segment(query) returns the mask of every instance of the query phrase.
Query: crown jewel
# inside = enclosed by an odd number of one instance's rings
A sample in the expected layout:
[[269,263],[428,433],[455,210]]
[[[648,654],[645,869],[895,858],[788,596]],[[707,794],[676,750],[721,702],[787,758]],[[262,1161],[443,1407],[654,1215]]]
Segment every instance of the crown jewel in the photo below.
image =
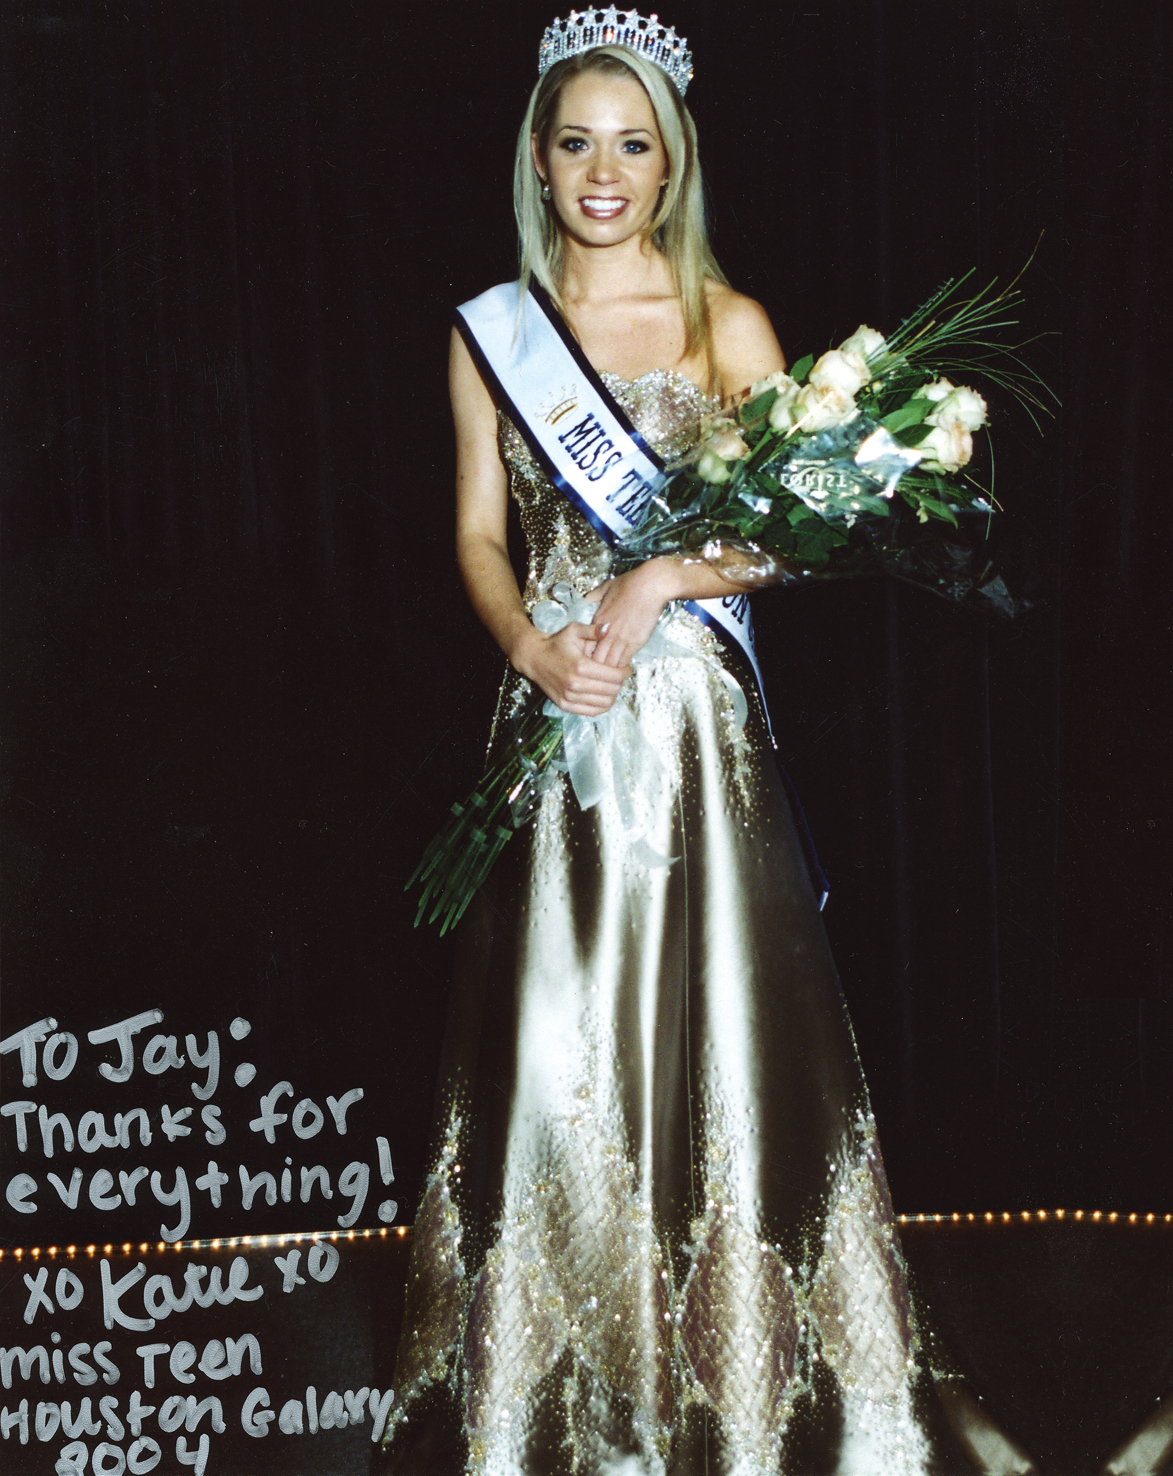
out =
[[645,19],[636,10],[620,11],[613,5],[605,9],[592,9],[582,12],[572,11],[567,19],[556,19],[546,30],[540,43],[538,72],[540,77],[555,63],[602,45],[614,44],[629,47],[658,65],[670,78],[682,97],[693,75],[692,59],[685,39],[677,36],[674,30],[661,24],[656,13]]

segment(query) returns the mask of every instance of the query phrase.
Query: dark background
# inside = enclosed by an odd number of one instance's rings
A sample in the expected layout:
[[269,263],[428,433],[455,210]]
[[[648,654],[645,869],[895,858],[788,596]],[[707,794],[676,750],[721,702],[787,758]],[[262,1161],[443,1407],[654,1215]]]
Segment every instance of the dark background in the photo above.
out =
[[[465,607],[451,558],[451,439],[444,378],[450,308],[514,272],[510,158],[548,4],[246,2],[5,4],[2,15],[5,867],[4,1033],[50,1012],[78,1033],[156,1003],[187,1030],[248,1014],[271,1056],[256,1064],[334,1092],[339,1070],[379,1101],[407,1217],[420,1188],[451,948],[412,924],[402,885],[443,812],[476,778],[501,662]],[[1025,280],[1028,357],[1065,403],[1044,435],[992,393],[1001,567],[1033,607],[1017,622],[991,622],[908,587],[873,583],[764,594],[754,605],[776,729],[833,883],[827,921],[859,1037],[899,1210],[1173,1207],[1168,931],[1168,379],[1165,347],[1150,330],[1166,303],[1169,21],[1163,4],[801,0],[794,8],[680,0],[667,18],[691,39],[698,74],[689,94],[711,187],[717,253],[732,281],[765,303],[792,358],[842,338],[861,321],[889,328],[948,275],[1011,278],[1043,239]]]

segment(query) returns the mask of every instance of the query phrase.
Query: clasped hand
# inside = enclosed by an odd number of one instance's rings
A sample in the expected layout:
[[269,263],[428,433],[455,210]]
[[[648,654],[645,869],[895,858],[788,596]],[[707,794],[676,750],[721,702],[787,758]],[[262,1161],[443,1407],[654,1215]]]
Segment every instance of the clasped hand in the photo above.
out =
[[632,673],[631,659],[650,638],[671,595],[660,561],[651,562],[606,582],[586,597],[599,605],[591,625],[571,623],[552,636],[533,631],[533,641],[522,663],[515,663],[562,711],[597,718],[611,708],[623,683]]

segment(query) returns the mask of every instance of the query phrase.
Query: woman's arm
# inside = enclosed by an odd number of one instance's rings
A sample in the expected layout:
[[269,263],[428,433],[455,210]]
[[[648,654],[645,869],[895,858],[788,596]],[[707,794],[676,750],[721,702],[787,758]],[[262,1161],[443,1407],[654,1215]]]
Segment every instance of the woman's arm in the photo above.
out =
[[588,597],[601,600],[594,620],[600,633],[595,652],[597,661],[629,669],[631,659],[650,638],[666,605],[673,600],[704,599],[745,592],[746,586],[735,584],[725,579],[703,563],[684,561],[671,555],[650,560],[627,573],[610,580]]
[[562,710],[593,717],[609,709],[631,668],[623,661],[600,662],[593,655],[599,629],[573,623],[554,636],[545,636],[534,628],[524,607],[508,557],[506,544],[507,478],[497,447],[496,411],[491,398],[458,332],[453,331],[450,358],[450,387],[457,441],[457,560],[473,608],[517,671],[538,685]]
[[[666,604],[673,599],[703,599],[743,592],[748,586],[733,583],[703,564],[667,557],[654,559],[601,587],[596,623],[605,630],[594,653],[599,661],[626,665],[650,637]],[[785,358],[766,313],[755,301],[711,281],[708,297],[720,394],[724,404],[735,403],[754,381],[785,367]]]
[[721,398],[724,405],[736,403],[754,382],[786,367],[786,360],[766,311],[755,301],[720,284],[710,281],[707,295]]

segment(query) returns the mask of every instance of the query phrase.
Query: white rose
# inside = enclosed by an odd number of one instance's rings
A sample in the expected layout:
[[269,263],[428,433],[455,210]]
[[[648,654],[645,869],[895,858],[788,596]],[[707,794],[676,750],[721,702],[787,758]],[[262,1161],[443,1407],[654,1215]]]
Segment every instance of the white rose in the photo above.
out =
[[829,351],[821,356],[810,373],[809,384],[820,391],[834,391],[852,398],[871,378],[865,359],[857,352],[841,349]]
[[839,346],[841,351],[854,353],[866,361],[884,351],[887,346],[883,335],[866,325],[861,324],[853,334]]
[[770,389],[777,389],[781,395],[797,387],[793,379],[785,370],[780,370],[754,382],[750,390],[748,398],[752,400],[765,393]]
[[948,425],[935,425],[926,438],[919,443],[916,449],[921,452],[922,458],[920,465],[926,469],[950,473],[957,472],[971,460],[973,448],[972,433],[959,421],[954,421]]
[[804,412],[804,408],[801,402],[801,389],[791,380],[788,389],[780,391],[771,408],[768,417],[768,422],[771,430],[784,432],[789,431],[799,420]]
[[705,442],[705,451],[710,452],[725,460],[739,460],[749,454],[750,448],[741,436],[736,426],[732,423],[719,427]]
[[797,407],[800,412],[799,430],[806,432],[820,431],[843,423],[852,418],[858,413],[851,394],[834,388],[821,389],[811,382],[802,389],[797,398]]
[[914,397],[920,399],[926,399],[936,402],[942,401],[954,392],[955,387],[946,377],[934,382],[923,385],[917,390]]
[[926,418],[932,423],[941,426],[959,423],[971,432],[978,430],[986,423],[987,407],[984,397],[967,387],[955,387],[938,404],[938,408]]
[[705,481],[711,483],[722,483],[728,481],[732,475],[723,458],[710,449],[705,449],[699,458],[696,469],[701,478]]

